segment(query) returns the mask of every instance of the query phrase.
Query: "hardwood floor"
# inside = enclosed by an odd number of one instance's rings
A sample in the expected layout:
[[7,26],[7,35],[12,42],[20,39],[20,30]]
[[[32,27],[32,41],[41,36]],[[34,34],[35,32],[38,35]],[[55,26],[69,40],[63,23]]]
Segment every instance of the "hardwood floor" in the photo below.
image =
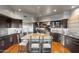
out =
[[70,51],[58,42],[52,42],[51,52],[54,53],[69,53]]
[[16,44],[12,46],[5,50],[4,53],[18,53],[18,46],[19,48],[18,44]]
[[5,50],[4,53],[24,53],[28,51],[24,49],[27,47],[23,46],[20,46],[17,44],[14,45]]
[[[51,47],[51,51],[52,53],[69,53],[70,52],[68,49],[62,46],[59,42],[52,42],[52,47]],[[20,53],[20,52],[23,52],[24,53],[25,51],[23,49],[25,49],[25,47],[22,46],[19,46],[18,44],[13,45],[14,45],[5,50],[4,53]],[[22,49],[22,48],[24,48]],[[18,49],[19,49],[19,50]],[[26,51],[27,52],[27,51]]]

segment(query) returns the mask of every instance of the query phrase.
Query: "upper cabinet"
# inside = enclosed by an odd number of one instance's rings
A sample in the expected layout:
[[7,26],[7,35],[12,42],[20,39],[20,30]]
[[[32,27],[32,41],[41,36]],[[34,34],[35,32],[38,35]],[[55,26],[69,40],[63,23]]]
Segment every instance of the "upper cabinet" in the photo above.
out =
[[51,21],[51,28],[61,28],[61,20],[57,20],[59,21]]
[[0,18],[0,28],[4,28],[8,27],[8,25],[5,18]]
[[11,27],[14,28],[22,28],[22,20],[13,19],[11,23]]
[[63,20],[51,21],[50,25],[51,23],[51,28],[59,28],[64,27],[62,28],[67,28],[67,25],[68,19],[61,19]]
[[7,25],[7,28],[10,28],[11,26],[12,21],[9,17],[6,21]]
[[68,19],[63,19],[62,22],[62,26],[65,28],[69,27],[67,26],[68,24]]
[[14,19],[8,17],[3,15],[0,15],[0,28],[22,28],[22,20]]

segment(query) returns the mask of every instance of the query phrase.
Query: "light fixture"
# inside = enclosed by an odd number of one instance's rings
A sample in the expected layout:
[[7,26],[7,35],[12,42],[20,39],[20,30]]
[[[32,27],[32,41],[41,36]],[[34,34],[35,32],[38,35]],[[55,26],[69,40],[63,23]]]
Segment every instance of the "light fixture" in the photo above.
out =
[[73,8],[75,8],[75,6],[70,7]]
[[53,11],[56,12],[58,10],[54,9]]
[[22,11],[22,9],[18,9],[18,11]]

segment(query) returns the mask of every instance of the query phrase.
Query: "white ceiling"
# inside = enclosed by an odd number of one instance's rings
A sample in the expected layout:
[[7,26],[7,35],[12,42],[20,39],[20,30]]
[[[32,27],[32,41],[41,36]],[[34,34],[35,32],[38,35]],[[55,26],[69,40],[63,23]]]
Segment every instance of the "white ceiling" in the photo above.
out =
[[[75,5],[75,8],[70,8],[74,5],[0,5],[0,13],[2,13],[2,14],[13,18],[20,19],[24,20],[24,22],[31,23],[31,22],[44,21],[48,21],[57,20],[58,18],[58,20],[62,18],[68,18],[68,17],[72,12],[74,10],[78,7],[79,7],[78,5]],[[56,9],[58,11],[55,12],[52,10]],[[22,9],[22,11],[18,11],[18,9]],[[68,11],[67,12],[67,10],[68,10]],[[52,19],[51,20],[51,18],[52,18]]]
[[[14,9],[12,10],[18,11],[18,9],[22,9],[23,10],[19,12],[21,12],[30,14],[34,16],[40,17],[41,16],[53,15],[64,11],[72,9],[71,6],[72,5],[12,5],[10,6]],[[52,10],[56,9],[58,11],[55,12]]]

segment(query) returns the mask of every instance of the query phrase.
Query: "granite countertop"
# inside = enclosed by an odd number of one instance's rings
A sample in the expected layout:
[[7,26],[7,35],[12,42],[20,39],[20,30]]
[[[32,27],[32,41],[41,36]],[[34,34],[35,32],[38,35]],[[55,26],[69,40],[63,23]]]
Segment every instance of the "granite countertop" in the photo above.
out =
[[[64,36],[68,36],[74,38],[79,39],[79,35],[77,34],[78,35],[72,34],[64,34]],[[58,34],[63,35],[61,33]]]
[[[0,35],[0,37],[9,36],[9,35],[12,35],[12,34],[5,34],[5,35]],[[17,33],[13,33],[13,34],[17,34]],[[19,33],[18,34],[19,34]]]
[[78,35],[68,34],[64,36],[67,36],[79,39],[79,36]]

